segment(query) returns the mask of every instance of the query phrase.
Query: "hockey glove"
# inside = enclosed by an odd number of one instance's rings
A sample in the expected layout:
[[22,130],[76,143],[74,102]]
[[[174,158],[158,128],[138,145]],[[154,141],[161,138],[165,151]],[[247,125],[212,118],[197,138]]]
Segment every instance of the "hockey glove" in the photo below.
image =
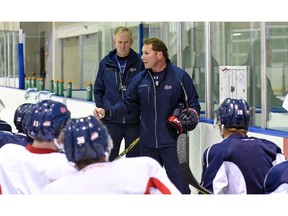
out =
[[177,133],[180,134],[184,131],[183,130],[179,117],[179,116],[183,109],[183,103],[179,103],[177,107],[178,108],[175,108],[172,114],[168,119],[168,124],[172,126],[175,130],[176,128]]
[[186,109],[181,112],[179,116],[180,122],[183,128],[183,130],[187,131],[191,131],[195,129],[199,121],[199,117],[197,111],[192,108],[188,108],[188,110]]

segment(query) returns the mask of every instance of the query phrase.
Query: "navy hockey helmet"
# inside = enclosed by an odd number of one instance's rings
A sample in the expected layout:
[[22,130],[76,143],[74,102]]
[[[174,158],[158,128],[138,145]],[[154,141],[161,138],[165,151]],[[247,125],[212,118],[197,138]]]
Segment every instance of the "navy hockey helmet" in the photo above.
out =
[[64,127],[71,114],[69,110],[67,109],[66,105],[60,102],[55,101],[51,100],[42,100],[34,105],[31,109],[29,109],[24,119],[24,123],[23,127],[25,127],[25,133],[30,137],[37,140],[46,141],[52,141],[53,139],[58,137],[61,131]]
[[243,99],[236,99],[226,98],[222,103],[216,112],[217,122],[217,124],[224,125],[224,127],[229,128],[243,129],[248,130],[248,129],[250,125],[250,116],[251,118],[250,109],[248,103]]
[[33,104],[31,103],[25,103],[21,104],[15,111],[14,116],[14,124],[16,128],[18,131],[19,132],[24,132],[23,128],[22,124],[23,126],[23,122],[26,112],[27,114],[28,109],[32,108]]
[[66,156],[69,161],[74,163],[82,160],[93,159],[97,159],[103,156],[108,156],[113,146],[113,143],[111,138],[106,127],[102,122],[91,115],[81,118],[77,118],[69,119],[64,129],[64,148]]

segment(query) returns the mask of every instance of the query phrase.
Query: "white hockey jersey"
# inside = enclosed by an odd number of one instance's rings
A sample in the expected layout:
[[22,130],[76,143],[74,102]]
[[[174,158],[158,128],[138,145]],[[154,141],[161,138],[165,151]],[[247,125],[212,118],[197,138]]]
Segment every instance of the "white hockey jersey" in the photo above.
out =
[[77,171],[74,167],[69,164],[65,154],[57,152],[53,150],[49,149],[43,149],[35,148],[28,144],[27,147],[11,143],[3,146],[0,150],[0,186],[2,190],[2,194],[39,194],[41,189],[46,185],[51,182],[63,176]]
[[180,192],[169,179],[165,171],[156,160],[152,159],[153,158],[143,156],[141,157],[125,158],[111,162],[95,163],[89,165],[75,174],[65,176],[51,183],[44,188],[42,192],[45,194],[181,194]]

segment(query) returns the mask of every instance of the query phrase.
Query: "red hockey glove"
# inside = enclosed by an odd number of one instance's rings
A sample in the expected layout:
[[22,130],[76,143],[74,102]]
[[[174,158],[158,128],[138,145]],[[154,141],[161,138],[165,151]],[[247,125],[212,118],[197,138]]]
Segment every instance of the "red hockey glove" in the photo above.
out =
[[174,116],[170,116],[168,119],[168,121],[169,125],[173,126],[176,130],[178,134],[182,133],[183,131],[183,129],[180,121],[178,117]]
[[178,108],[175,108],[172,114],[168,119],[168,124],[172,126],[172,127],[176,129],[177,133],[179,134],[183,132],[183,130],[180,119],[179,120],[179,115],[183,109],[184,106],[183,103],[179,103],[177,107]]

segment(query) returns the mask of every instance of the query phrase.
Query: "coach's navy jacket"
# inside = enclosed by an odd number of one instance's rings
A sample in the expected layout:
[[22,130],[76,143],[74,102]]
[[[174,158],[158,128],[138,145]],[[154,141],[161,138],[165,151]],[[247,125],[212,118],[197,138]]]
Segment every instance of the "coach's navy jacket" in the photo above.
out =
[[[104,108],[110,106],[114,105],[118,102],[123,98],[123,93],[120,89],[120,85],[122,80],[122,85],[128,86],[134,76],[142,70],[144,69],[143,63],[138,53],[131,49],[128,58],[127,64],[125,68],[125,73],[121,76],[120,70],[117,62],[115,58],[116,53],[116,49],[114,49],[100,61],[98,73],[94,85],[94,98],[96,106]],[[139,124],[140,118],[139,112],[136,110],[127,116],[122,116],[116,117],[108,121],[104,119],[105,124],[110,123]]]
[[164,79],[160,82],[158,86],[155,86],[154,80],[149,70],[144,70],[137,74],[132,80],[127,91],[125,98],[115,105],[109,108],[113,112],[108,112],[105,118],[117,118],[140,108],[141,122],[141,136],[140,134],[141,145],[159,148],[171,145],[176,145],[177,135],[178,137],[176,130],[167,123],[169,117],[180,102],[185,102],[185,94],[181,83],[182,83],[187,94],[189,107],[195,109],[200,115],[200,105],[198,101],[198,94],[193,83],[192,79],[187,72],[174,65],[167,59],[167,66],[165,69],[165,74]]

